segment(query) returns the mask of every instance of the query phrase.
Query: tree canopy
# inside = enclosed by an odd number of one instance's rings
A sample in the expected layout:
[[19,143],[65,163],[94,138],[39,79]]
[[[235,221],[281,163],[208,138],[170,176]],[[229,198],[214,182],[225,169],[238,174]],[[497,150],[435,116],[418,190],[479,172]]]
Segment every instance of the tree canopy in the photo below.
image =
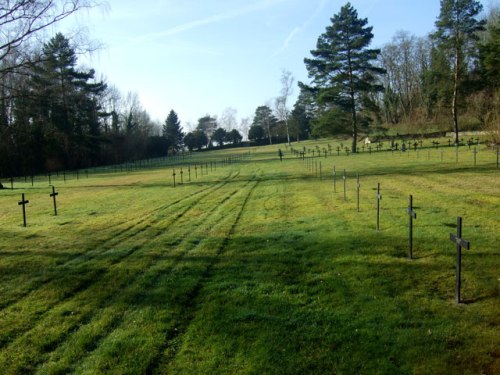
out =
[[358,114],[361,104],[361,97],[366,93],[383,90],[376,79],[378,74],[384,73],[384,70],[373,64],[381,50],[368,48],[373,37],[372,27],[367,26],[367,19],[360,19],[355,9],[348,3],[340,9],[340,12],[331,18],[331,25],[326,27],[326,31],[318,38],[316,49],[311,51],[313,58],[304,59],[305,64],[312,82],[310,86],[302,84],[302,87],[308,88],[316,96],[318,103],[322,105],[325,113],[336,107],[350,114],[351,120],[352,142],[352,152],[356,152],[358,128]]

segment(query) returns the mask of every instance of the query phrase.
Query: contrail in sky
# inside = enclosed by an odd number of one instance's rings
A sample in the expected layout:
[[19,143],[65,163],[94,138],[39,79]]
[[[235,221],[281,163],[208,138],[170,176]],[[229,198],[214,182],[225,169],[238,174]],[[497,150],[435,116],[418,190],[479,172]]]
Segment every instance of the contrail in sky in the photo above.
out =
[[263,10],[287,0],[263,0],[243,8],[228,11],[217,14],[201,19],[195,20],[155,33],[147,34],[136,38],[137,41],[142,41],[148,39],[154,39],[177,34],[203,26],[234,18],[258,11]]

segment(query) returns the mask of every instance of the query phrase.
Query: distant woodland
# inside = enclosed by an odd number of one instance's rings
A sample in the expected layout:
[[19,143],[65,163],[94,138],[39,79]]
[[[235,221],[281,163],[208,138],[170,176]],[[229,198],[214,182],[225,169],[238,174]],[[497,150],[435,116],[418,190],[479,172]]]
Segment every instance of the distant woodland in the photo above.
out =
[[497,143],[500,130],[500,7],[485,12],[479,2],[474,0],[441,0],[441,13],[436,15],[435,28],[425,37],[418,37],[399,30],[390,42],[378,49],[371,48],[372,32],[368,19],[359,18],[356,10],[348,3],[335,15],[311,51],[304,51],[310,82],[298,82],[300,93],[295,103],[289,103],[292,87],[296,84],[291,73],[283,70],[281,78],[282,90],[273,103],[257,106],[254,119],[245,119],[237,125],[234,114],[227,110],[222,116],[207,115],[199,119],[195,130],[186,133],[174,109],[162,124],[153,121],[134,93],[121,93],[110,82],[97,78],[94,70],[79,68],[77,56],[88,51],[89,47],[59,32],[40,43],[46,29],[72,14],[96,4],[88,0],[56,0],[25,1],[19,0],[6,3],[0,12],[0,178],[120,163],[140,159],[173,155],[184,150],[197,150],[240,145],[245,137],[255,144],[298,141],[309,138],[343,134],[352,137],[352,151],[356,152],[356,144],[360,135],[399,128],[418,133],[433,129],[455,131],[457,140],[459,130],[489,130]]

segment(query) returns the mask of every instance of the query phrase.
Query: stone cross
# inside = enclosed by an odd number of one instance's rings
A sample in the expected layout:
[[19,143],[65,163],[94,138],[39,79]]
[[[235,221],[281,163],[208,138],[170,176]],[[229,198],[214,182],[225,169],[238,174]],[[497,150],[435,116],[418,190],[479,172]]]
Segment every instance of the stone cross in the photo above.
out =
[[457,255],[456,276],[456,301],[458,305],[461,301],[460,297],[461,281],[461,255],[462,255],[461,251],[462,247],[468,250],[470,249],[470,245],[469,241],[462,239],[462,217],[457,217],[457,234],[450,233],[450,241],[456,244]]
[[25,199],[25,195],[26,194],[22,193],[22,200],[18,202],[18,205],[22,205],[23,207],[23,224],[25,228],[26,226],[26,212],[25,207],[29,202],[30,201]]
[[380,193],[380,183],[378,183],[377,188],[377,192],[376,196],[377,202],[377,212],[376,229],[377,231],[380,230],[380,201],[382,198],[381,194]]
[[56,197],[58,194],[59,193],[55,191],[55,187],[53,186],[52,186],[52,192],[49,196],[53,198],[54,212],[56,217],[57,215],[57,210]]
[[409,258],[413,260],[413,219],[416,219],[416,213],[413,209],[413,198],[411,194],[409,197],[409,205],[406,211],[409,216]]

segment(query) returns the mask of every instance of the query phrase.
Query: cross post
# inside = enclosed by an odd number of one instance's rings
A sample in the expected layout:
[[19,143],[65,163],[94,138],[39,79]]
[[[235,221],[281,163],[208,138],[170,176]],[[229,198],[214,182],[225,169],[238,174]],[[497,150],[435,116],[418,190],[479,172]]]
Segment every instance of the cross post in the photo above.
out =
[[416,213],[413,209],[413,198],[411,194],[409,197],[409,205],[407,209],[406,208],[407,213],[409,216],[409,258],[413,260],[413,219],[416,219]]
[[183,171],[182,166],[180,171],[181,181],[180,183],[182,186],[183,182]]
[[343,180],[343,188],[344,202],[346,199],[346,172],[344,168],[343,178],[342,176]]
[[172,172],[173,180],[173,185],[175,189],[176,186],[176,179],[175,175],[176,177],[175,169],[173,169],[173,174]]
[[475,146],[474,148],[474,152],[473,150],[474,156],[474,166],[476,166],[476,162],[477,150]]
[[462,238],[462,217],[457,217],[457,234],[450,233],[450,241],[456,243],[457,256],[456,275],[456,301],[459,305],[461,301],[460,295],[461,285],[461,255],[462,255],[461,251],[462,247],[468,250],[470,249],[470,242]]
[[57,215],[57,210],[56,197],[58,194],[59,193],[55,191],[55,187],[53,185],[52,187],[52,193],[49,195],[53,198],[54,212],[56,217]]
[[380,183],[378,183],[377,188],[377,192],[376,196],[377,202],[377,215],[376,226],[376,230],[379,231],[380,229],[380,201],[382,198],[381,194],[380,193]]
[[25,228],[26,226],[26,212],[25,207],[29,202],[30,201],[25,199],[25,195],[26,194],[22,193],[22,200],[18,202],[18,205],[22,205],[23,207],[23,224]]
[[333,167],[333,179],[334,193],[336,193],[336,170],[334,165]]
[[190,164],[188,167],[188,181],[191,182],[191,173]]
[[360,198],[360,189],[359,174],[357,174],[357,181],[356,185],[357,191],[357,212],[360,212],[359,204]]

